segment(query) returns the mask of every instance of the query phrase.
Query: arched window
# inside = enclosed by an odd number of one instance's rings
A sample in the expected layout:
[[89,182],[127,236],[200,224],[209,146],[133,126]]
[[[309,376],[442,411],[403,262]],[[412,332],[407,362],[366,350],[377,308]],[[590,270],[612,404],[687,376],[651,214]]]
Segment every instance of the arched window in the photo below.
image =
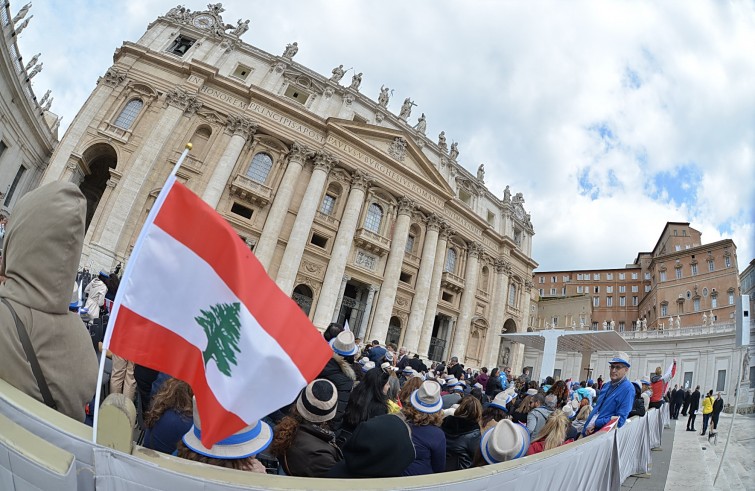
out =
[[456,268],[457,256],[455,249],[449,248],[447,252],[446,260],[444,270],[446,272],[454,273]]
[[265,183],[269,173],[272,168],[273,162],[272,157],[266,153],[258,153],[254,155],[247,171],[247,176],[253,180],[260,183]]
[[132,99],[124,107],[114,122],[114,126],[124,129],[129,129],[135,120],[137,116],[143,107],[143,103],[141,99]]
[[483,291],[484,292],[488,292],[489,280],[489,270],[487,266],[483,266],[481,273],[479,284],[479,289]]
[[378,204],[372,203],[368,209],[366,218],[364,224],[364,228],[374,233],[379,233],[380,227],[382,221],[383,213],[382,208]]
[[212,132],[209,126],[203,125],[197,128],[193,135],[191,139],[192,147],[192,155],[193,155],[199,158],[202,158],[208,142]]
[[392,316],[389,321],[389,325],[386,340],[386,344],[393,344],[398,345],[400,340],[401,332],[401,321],[397,316]]
[[313,301],[313,293],[311,288],[303,284],[299,284],[294,290],[292,295],[292,299],[296,302],[305,313],[305,314],[309,315]]
[[331,183],[328,188],[323,198],[320,209],[320,212],[326,215],[332,215],[335,213],[336,209],[337,200],[340,194],[341,190],[340,186],[335,183]]
[[517,284],[512,282],[509,289],[509,296],[508,301],[509,305],[516,308],[517,306],[518,291],[518,286]]

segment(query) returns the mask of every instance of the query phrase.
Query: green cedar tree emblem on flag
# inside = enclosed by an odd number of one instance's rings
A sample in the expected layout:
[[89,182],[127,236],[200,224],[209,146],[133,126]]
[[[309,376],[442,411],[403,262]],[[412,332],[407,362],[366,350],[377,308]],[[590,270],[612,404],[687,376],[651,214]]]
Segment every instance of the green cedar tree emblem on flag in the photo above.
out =
[[238,344],[240,333],[240,303],[236,302],[232,304],[218,304],[211,306],[209,310],[200,310],[202,315],[194,318],[204,330],[208,339],[207,347],[203,352],[205,367],[210,359],[214,359],[218,370],[226,376],[231,376],[231,365],[237,365],[236,354],[240,352]]

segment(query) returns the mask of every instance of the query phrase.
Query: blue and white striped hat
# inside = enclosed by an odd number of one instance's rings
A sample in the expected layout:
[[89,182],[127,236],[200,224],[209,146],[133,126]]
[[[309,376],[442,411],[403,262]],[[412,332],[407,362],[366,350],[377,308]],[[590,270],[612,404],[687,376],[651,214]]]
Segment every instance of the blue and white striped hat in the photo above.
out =
[[410,397],[410,401],[413,407],[418,411],[425,413],[436,413],[442,409],[442,400],[440,395],[441,389],[439,384],[435,381],[425,380],[419,388],[413,391]]

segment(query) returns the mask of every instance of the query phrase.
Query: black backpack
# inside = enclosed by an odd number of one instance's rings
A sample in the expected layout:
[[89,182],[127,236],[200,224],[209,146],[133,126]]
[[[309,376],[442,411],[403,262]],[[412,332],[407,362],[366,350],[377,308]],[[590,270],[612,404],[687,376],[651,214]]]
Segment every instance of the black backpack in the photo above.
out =
[[634,400],[633,407],[628,416],[628,417],[637,416],[641,417],[645,415],[645,410],[644,401],[642,397],[636,397]]

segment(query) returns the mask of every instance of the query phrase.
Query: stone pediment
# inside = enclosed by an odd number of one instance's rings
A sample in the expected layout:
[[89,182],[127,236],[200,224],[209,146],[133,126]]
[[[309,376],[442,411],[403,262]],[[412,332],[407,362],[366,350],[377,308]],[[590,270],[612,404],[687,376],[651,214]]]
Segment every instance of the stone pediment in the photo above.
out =
[[352,121],[332,119],[328,121],[329,134],[347,142],[363,151],[371,153],[373,158],[412,179],[418,184],[426,183],[435,188],[440,195],[447,195],[450,199],[454,194],[453,189],[415,142],[412,134],[398,130],[360,123]]

